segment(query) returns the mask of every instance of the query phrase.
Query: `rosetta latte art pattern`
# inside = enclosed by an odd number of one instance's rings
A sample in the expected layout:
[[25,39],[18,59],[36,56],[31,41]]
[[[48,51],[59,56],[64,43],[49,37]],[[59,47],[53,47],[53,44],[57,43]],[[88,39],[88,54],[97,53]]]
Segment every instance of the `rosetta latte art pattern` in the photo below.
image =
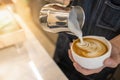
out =
[[75,52],[79,55],[84,57],[91,58],[100,56],[107,52],[107,50],[108,50],[106,45],[102,42],[98,40],[90,38],[84,38],[84,44],[80,44],[80,40],[76,40],[73,47]]

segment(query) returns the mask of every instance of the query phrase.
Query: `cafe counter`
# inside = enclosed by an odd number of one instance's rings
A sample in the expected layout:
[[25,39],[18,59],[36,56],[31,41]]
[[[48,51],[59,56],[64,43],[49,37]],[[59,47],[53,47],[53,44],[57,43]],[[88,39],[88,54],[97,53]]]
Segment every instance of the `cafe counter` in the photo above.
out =
[[67,78],[59,68],[43,47],[41,44],[30,30],[24,21],[17,15],[15,15],[15,17],[20,26],[22,26],[23,29],[25,33],[25,41],[21,43],[18,43],[12,46],[10,46],[0,50],[0,80],[68,80]]

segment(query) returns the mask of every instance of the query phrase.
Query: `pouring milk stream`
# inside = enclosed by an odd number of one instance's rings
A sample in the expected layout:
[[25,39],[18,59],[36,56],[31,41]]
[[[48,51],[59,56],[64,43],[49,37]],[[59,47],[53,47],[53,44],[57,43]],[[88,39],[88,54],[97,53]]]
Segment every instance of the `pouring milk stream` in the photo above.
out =
[[[81,26],[84,26],[82,25],[84,24],[80,25],[78,21],[76,12],[74,7],[73,7],[69,15],[68,22],[68,27],[72,33],[73,32],[80,40],[80,45],[83,45],[84,43],[82,35],[84,35],[82,33]],[[83,17],[84,17],[84,16],[83,15]]]

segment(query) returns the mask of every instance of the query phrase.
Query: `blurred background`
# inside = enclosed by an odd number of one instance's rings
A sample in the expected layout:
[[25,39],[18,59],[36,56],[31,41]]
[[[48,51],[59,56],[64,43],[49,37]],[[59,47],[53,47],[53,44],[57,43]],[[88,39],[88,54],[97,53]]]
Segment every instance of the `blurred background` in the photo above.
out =
[[55,48],[56,41],[58,36],[58,34],[55,34],[44,31],[40,26],[39,20],[39,16],[41,7],[50,2],[43,0],[0,0],[2,4],[6,5],[7,4],[11,5],[12,9],[13,7],[14,12],[15,12],[21,16],[24,21],[25,21],[27,25],[29,25],[30,30],[34,33],[36,37],[48,52],[51,57],[53,57],[54,52]]

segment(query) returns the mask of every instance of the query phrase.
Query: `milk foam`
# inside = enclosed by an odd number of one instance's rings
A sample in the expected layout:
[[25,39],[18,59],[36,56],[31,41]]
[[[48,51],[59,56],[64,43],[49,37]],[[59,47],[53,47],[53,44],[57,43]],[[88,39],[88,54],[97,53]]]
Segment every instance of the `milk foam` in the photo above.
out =
[[107,46],[102,42],[98,40],[90,38],[86,39],[84,39],[84,44],[79,44],[81,43],[77,42],[76,45],[78,48],[79,49],[82,51],[76,52],[79,54],[80,52],[80,55],[87,57],[95,57],[103,55],[105,52],[106,54],[107,48]]

